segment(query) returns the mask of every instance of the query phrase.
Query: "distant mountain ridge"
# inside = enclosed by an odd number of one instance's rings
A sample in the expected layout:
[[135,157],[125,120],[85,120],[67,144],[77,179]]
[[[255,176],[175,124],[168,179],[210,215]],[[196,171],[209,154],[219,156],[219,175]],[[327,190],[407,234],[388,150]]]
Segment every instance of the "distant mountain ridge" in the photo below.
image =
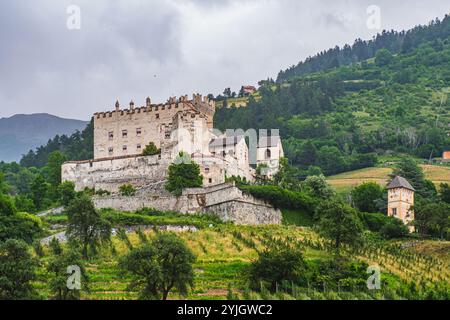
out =
[[8,118],[0,118],[0,161],[10,162],[15,161],[19,161],[21,157],[29,151],[47,143],[49,139],[53,138],[56,135],[69,135],[77,131],[82,131],[88,123],[87,121],[61,118],[56,116],[45,113],[37,113],[28,115],[22,114],[18,114]]

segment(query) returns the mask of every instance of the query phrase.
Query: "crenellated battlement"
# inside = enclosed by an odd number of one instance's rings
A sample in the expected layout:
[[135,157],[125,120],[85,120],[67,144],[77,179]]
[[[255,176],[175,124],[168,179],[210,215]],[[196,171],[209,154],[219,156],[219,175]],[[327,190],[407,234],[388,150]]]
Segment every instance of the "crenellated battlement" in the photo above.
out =
[[213,119],[215,111],[215,102],[199,94],[193,94],[191,99],[186,95],[179,97],[169,97],[166,102],[157,104],[153,103],[150,97],[145,98],[145,106],[137,106],[132,99],[126,108],[122,107],[119,101],[116,101],[114,111],[98,112],[94,114],[94,158],[101,158],[124,156],[141,153],[143,149],[149,142],[153,142],[157,147],[167,144],[177,114],[188,112],[192,114],[188,118],[205,119],[206,125],[211,130],[213,126]]
[[129,108],[123,109],[121,107],[119,101],[116,101],[115,110],[111,111],[99,112],[94,113],[94,119],[110,118],[117,116],[125,116],[139,114],[145,114],[149,113],[175,109],[183,110],[189,108],[194,108],[201,112],[205,113],[209,115],[214,115],[215,111],[215,101],[211,100],[206,96],[202,97],[202,94],[193,94],[192,100],[189,100],[188,95],[185,95],[178,98],[176,97],[170,97],[165,103],[153,104],[148,96],[145,106],[135,107],[135,104],[133,100],[129,103]]

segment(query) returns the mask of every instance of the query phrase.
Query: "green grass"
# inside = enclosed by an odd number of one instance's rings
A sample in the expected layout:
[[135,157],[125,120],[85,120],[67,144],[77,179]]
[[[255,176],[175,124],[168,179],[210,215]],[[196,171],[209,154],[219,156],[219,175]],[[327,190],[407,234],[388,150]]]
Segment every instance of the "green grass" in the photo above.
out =
[[[247,285],[245,274],[252,261],[258,257],[257,251],[263,250],[269,240],[273,238],[302,243],[303,253],[305,260],[315,262],[331,259],[334,253],[327,248],[326,241],[307,226],[312,224],[311,218],[302,212],[283,210],[284,224],[277,226],[238,226],[220,223],[200,229],[195,232],[182,232],[178,234],[197,257],[194,267],[195,275],[195,286],[186,298],[190,300],[226,300],[229,286],[238,297],[244,298],[244,292]],[[353,258],[380,265],[384,276],[408,282],[414,279],[439,279],[449,280],[448,255],[449,242],[440,242],[426,241],[408,251],[393,252],[386,249],[389,243],[365,248],[359,252],[348,254]],[[90,280],[90,292],[81,294],[83,299],[107,300],[138,299],[138,293],[128,291],[130,276],[122,272],[118,267],[118,259],[129,251],[125,243],[116,237],[112,239],[115,252],[108,247],[102,248],[96,257],[86,264],[87,273]],[[35,282],[35,287],[43,298],[50,298],[51,294],[48,289],[49,276],[45,271],[45,267],[49,260],[49,247],[44,247],[46,255],[42,260],[42,264],[39,270],[39,280]],[[339,298],[338,294],[304,292],[295,298],[329,299]],[[191,216],[184,216],[184,220],[177,220],[178,224],[193,225],[199,217]],[[135,247],[141,244],[137,233],[129,233],[128,238]],[[264,298],[283,299],[294,298],[281,292],[280,294]],[[362,292],[357,292],[351,297],[361,299],[372,297]],[[184,299],[175,292],[170,295],[169,299]],[[155,231],[146,230],[147,237],[154,237]],[[168,214],[170,222],[176,215]],[[255,298],[262,298],[257,293],[252,293]],[[115,212],[116,216],[122,214],[128,217],[126,213]],[[163,215],[158,218],[168,218]],[[138,216],[147,216],[142,213]]]
[[[374,167],[372,168],[368,168],[347,172],[333,176],[328,177],[327,179],[331,186],[335,188],[338,193],[344,193],[348,192],[353,188],[365,182],[375,182],[385,187],[389,180],[389,174],[391,174],[393,169],[390,167]],[[434,182],[437,187],[442,183],[450,183],[450,167],[446,166],[428,165],[421,165],[427,179],[429,179]]]
[[307,213],[303,211],[295,210],[290,210],[284,209],[282,210],[283,220],[283,224],[287,225],[302,226],[309,227],[313,225],[313,220],[311,216]]

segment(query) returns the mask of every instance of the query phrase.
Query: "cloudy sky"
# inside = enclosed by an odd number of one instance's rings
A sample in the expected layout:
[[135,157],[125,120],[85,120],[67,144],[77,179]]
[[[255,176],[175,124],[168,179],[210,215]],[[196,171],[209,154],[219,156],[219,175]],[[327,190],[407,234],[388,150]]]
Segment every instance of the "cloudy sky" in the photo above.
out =
[[[65,117],[88,119],[93,112],[111,109],[117,97],[124,106],[133,98],[138,105],[143,105],[146,97],[150,96],[154,102],[163,102],[170,96],[178,96],[194,92],[219,94],[228,86],[237,92],[242,84],[256,84],[258,80],[275,77],[280,69],[284,69],[323,49],[352,42],[356,38],[369,39],[379,31],[366,26],[370,16],[367,12],[369,5],[378,5],[381,11],[381,28],[401,30],[441,17],[450,12],[449,0],[204,0],[0,0],[0,118],[19,113],[32,113],[45,112]],[[68,10],[72,4],[80,9],[79,30],[77,12]]]

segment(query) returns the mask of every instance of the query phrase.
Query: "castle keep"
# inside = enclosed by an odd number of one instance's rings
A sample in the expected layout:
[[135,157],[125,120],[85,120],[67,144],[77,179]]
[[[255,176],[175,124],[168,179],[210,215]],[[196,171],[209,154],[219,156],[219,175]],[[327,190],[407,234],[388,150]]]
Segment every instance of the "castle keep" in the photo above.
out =
[[413,209],[414,205],[414,197],[415,189],[411,185],[405,178],[397,176],[390,182],[387,188],[388,190],[388,215],[402,220],[404,224],[408,226],[410,232],[414,232],[414,228],[411,224],[414,220],[414,213]]
[[[78,191],[88,188],[108,191],[112,195],[94,198],[94,202],[98,208],[112,207],[121,210],[135,210],[144,207],[188,213],[199,213],[206,212],[215,213],[223,219],[247,224],[276,223],[281,222],[281,213],[269,205],[242,193],[232,184],[225,183],[227,177],[238,176],[249,181],[254,181],[256,172],[254,165],[264,165],[266,174],[270,176],[277,172],[280,160],[284,155],[280,138],[276,136],[270,137],[260,137],[252,150],[248,148],[244,134],[224,134],[213,129],[213,119],[215,112],[215,102],[195,93],[190,101],[187,95],[179,98],[171,97],[165,104],[152,104],[151,99],[147,97],[145,106],[137,107],[132,100],[127,109],[121,109],[120,102],[116,102],[114,111],[94,113],[94,159],[86,161],[68,162],[62,165],[62,180],[74,182]],[[176,198],[164,190],[169,165],[176,159],[180,152],[190,155],[191,159],[199,164],[203,180],[203,188],[185,190],[182,196]],[[119,188],[127,183],[132,185],[139,190],[134,197],[124,197],[119,194]],[[144,149],[152,141],[161,151],[159,155],[147,156],[142,155]]]

